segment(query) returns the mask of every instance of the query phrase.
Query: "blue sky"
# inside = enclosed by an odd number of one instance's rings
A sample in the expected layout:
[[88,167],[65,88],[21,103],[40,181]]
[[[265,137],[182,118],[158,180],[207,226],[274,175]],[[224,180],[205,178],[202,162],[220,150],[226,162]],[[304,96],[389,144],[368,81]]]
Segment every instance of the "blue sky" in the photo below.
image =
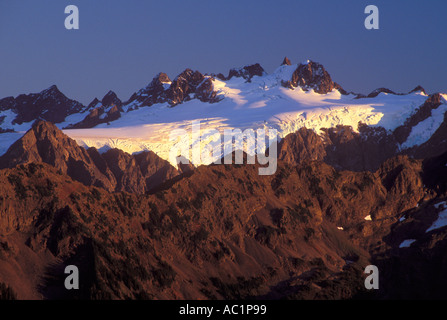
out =
[[[0,0],[0,97],[40,91],[55,83],[67,96],[86,104],[96,97],[100,98],[110,90],[114,90],[122,100],[128,99],[132,93],[144,86],[159,72],[165,72],[172,78],[188,67],[206,73],[228,73],[229,69],[258,62],[269,72],[273,72],[286,55],[295,63],[309,59],[322,63],[336,81],[349,91],[368,93],[378,87],[386,87],[399,92],[407,92],[419,84],[431,92],[447,92],[447,1],[418,1],[404,0],[382,1],[342,0],[338,1],[260,0],[227,0],[223,1],[199,0],[144,1],[140,0]],[[364,26],[364,8],[369,4],[375,4],[380,10],[380,30],[366,30]],[[64,29],[65,5],[76,4],[80,11],[80,30],[69,30]]]

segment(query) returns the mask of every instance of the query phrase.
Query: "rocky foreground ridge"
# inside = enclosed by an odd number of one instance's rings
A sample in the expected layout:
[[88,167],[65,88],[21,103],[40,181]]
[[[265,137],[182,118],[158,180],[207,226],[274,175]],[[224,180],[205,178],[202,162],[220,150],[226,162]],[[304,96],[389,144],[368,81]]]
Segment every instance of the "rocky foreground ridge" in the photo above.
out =
[[[50,123],[38,122],[0,161],[5,168],[0,171],[0,278],[2,297],[49,299],[68,298],[97,299],[265,299],[446,298],[446,226],[433,227],[447,209],[447,153],[420,161],[401,154],[386,160],[374,171],[341,171],[318,159],[304,159],[295,163],[291,160],[300,157],[294,148],[283,148],[276,173],[271,176],[258,176],[257,165],[218,165],[202,166],[181,174],[172,169],[155,165],[163,163],[147,154],[142,159],[115,151],[100,156],[92,150],[83,150]],[[68,264],[78,265],[82,276],[80,291],[68,291],[63,288],[64,268]],[[139,181],[147,184],[152,168],[162,168],[162,183],[148,193],[125,190]],[[380,271],[380,291],[366,291],[363,285],[365,265],[376,264]],[[287,139],[289,146],[299,145],[306,131]],[[123,178],[133,171],[139,178]],[[403,245],[405,240],[415,240],[409,245]]]

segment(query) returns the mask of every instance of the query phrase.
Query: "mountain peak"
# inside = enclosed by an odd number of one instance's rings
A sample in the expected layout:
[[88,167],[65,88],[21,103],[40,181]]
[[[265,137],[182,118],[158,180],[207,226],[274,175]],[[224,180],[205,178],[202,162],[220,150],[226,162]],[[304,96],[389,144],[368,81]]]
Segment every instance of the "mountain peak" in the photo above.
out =
[[78,112],[84,108],[82,104],[74,100],[67,98],[59,89],[56,85],[53,85],[48,88],[38,93],[22,94],[15,98],[3,99],[0,103],[0,110],[11,110],[16,114],[15,118],[11,121],[11,125],[20,124],[31,122],[37,119],[44,119],[56,123],[64,121],[67,116]]
[[175,105],[191,99],[191,94],[195,95],[197,87],[206,79],[204,75],[198,71],[194,71],[188,68],[180,74],[174,79],[166,93],[168,101],[171,105]]
[[122,102],[117,96],[116,93],[110,90],[103,98],[101,102],[103,106],[109,106],[114,105],[121,106]]
[[59,87],[58,89],[57,85],[53,85],[51,86],[47,89],[43,91],[55,91],[60,92]]
[[48,88],[40,92],[39,95],[40,95],[44,97],[50,96],[54,97],[58,96],[63,97],[67,98],[66,97],[59,89],[56,85],[53,85]]
[[265,71],[259,63],[254,63],[256,64],[246,66],[239,68],[231,69],[227,78],[227,80],[229,80],[233,77],[241,77],[245,79],[249,82],[250,82],[252,77],[255,76],[261,76],[265,75]]
[[117,97],[116,93],[114,91],[110,90],[108,92],[104,97],[104,98],[109,97]]
[[183,78],[188,81],[194,81],[200,79],[200,81],[204,78],[203,74],[198,71],[194,71],[191,69],[188,68],[186,69],[176,77],[174,81],[179,80],[177,79]]
[[408,93],[421,92],[425,94],[426,94],[426,92],[424,88],[420,85],[417,86],[412,90]]
[[156,77],[158,78],[160,82],[165,83],[170,83],[171,81],[169,77],[166,73],[165,73],[162,72],[158,73]]
[[392,94],[396,94],[395,92],[387,88],[382,88],[384,87],[376,89],[369,94],[368,95],[367,97],[369,98],[373,98],[377,96],[381,93]]
[[88,110],[95,107],[97,104],[101,102],[98,98],[95,97],[90,103],[87,107],[86,109],[88,109]]
[[109,191],[122,191],[144,193],[166,180],[178,175],[178,171],[167,162],[151,152],[144,152],[136,157],[121,151],[111,151],[101,155],[96,149],[86,149],[78,145],[75,140],[71,139],[51,122],[38,120],[33,123],[32,128],[25,133],[21,138],[11,145],[7,152],[0,157],[0,168],[12,168],[19,164],[36,163],[46,163],[53,166],[65,174],[87,186],[93,185]]
[[154,77],[149,85],[149,87],[154,88],[152,87],[160,86],[164,84],[169,84],[172,82],[168,75],[166,73],[160,72]]
[[334,89],[344,91],[339,85],[333,82],[329,73],[325,70],[324,66],[317,62],[310,60],[306,60],[306,61],[298,65],[297,69],[293,72],[291,81],[282,82],[284,87],[294,88],[299,86],[305,90],[309,90],[313,89],[316,93],[325,94],[332,91]]
[[289,65],[290,67],[291,63],[291,62],[288,57],[284,57],[284,59],[281,65],[281,66],[284,65]]
[[55,130],[59,131],[59,129],[51,122],[40,119],[37,119],[32,125],[32,130],[36,131],[49,130],[47,129]]

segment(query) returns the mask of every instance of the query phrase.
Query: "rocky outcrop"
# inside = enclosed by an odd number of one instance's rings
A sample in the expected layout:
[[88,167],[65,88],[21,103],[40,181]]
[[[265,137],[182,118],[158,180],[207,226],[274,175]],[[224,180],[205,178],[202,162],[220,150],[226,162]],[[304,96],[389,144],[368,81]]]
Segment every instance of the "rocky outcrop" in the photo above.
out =
[[115,92],[111,91],[109,91],[103,98],[101,102],[102,105],[107,108],[108,107],[116,106],[119,109],[121,109],[123,103],[122,102],[118,97]]
[[308,60],[306,63],[298,65],[297,69],[293,72],[291,80],[287,81],[283,81],[282,84],[284,87],[293,88],[300,87],[306,90],[310,90],[312,89],[316,92],[321,94],[325,94],[332,91],[334,88],[345,94],[347,93],[338,84],[332,81],[331,77],[321,64]]
[[192,71],[191,69],[187,69],[174,79],[170,87],[167,89],[166,94],[167,101],[173,106],[186,101],[196,98],[203,102],[211,102],[209,103],[217,102],[216,93],[210,77],[206,77],[198,71]]
[[211,76],[206,76],[197,71],[186,69],[173,80],[172,82],[166,74],[162,73],[158,74],[147,87],[132,95],[128,102],[126,104],[130,105],[130,110],[136,108],[147,106],[150,106],[157,103],[168,103],[172,106],[194,99],[198,99],[203,102],[213,103],[218,101],[217,94],[214,89]]
[[166,101],[166,97],[165,90],[171,85],[171,81],[167,74],[163,73],[158,73],[153,79],[149,84],[149,85],[137,92],[132,95],[127,103],[133,102],[139,106],[143,107],[146,106],[150,106],[156,103],[161,103]]
[[398,154],[398,146],[393,136],[388,133],[384,128],[374,128],[360,124],[358,133],[351,126],[338,126],[334,128],[322,129],[322,134],[318,135],[311,129],[302,128],[295,133],[287,135],[280,143],[278,149],[278,158],[292,165],[297,165],[307,160],[316,160],[323,161],[339,170],[364,171],[376,171],[384,161]]
[[399,150],[394,136],[389,134],[386,130],[380,127],[371,127],[359,123],[358,132],[354,131],[352,127],[348,126],[338,126],[334,128],[324,129],[323,139],[325,143],[326,151],[326,155],[324,161],[338,169],[358,171],[376,171],[382,163],[388,159],[398,154]]
[[79,122],[74,124],[69,125],[64,129],[75,129],[90,128],[94,127],[99,124],[106,123],[119,119],[123,110],[122,108],[123,104],[122,102],[113,91],[109,91],[103,98],[100,102],[96,97],[91,103],[90,103],[87,110],[90,110],[87,116],[83,120]]
[[420,92],[424,94],[427,94],[425,90],[422,86],[418,85],[419,86],[416,86],[413,90],[409,91],[409,95],[411,93]]
[[288,57],[285,57],[282,63],[281,62],[281,66],[284,65],[289,65],[290,67],[291,63],[291,62]]
[[265,71],[259,63],[256,63],[256,64],[245,66],[241,68],[231,69],[226,80],[229,80],[234,77],[241,77],[245,79],[249,82],[250,82],[253,76],[261,76],[265,75]]
[[318,160],[320,161],[324,159],[327,153],[322,139],[312,130],[306,128],[302,128],[294,133],[289,134],[285,138],[281,140],[278,149],[278,159],[282,160],[291,165],[297,165],[309,160]]

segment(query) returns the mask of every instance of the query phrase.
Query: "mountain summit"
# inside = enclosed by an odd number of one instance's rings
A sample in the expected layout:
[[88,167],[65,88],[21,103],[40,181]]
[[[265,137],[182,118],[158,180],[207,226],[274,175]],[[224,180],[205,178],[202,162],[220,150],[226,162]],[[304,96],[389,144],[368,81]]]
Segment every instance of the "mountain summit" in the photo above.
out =
[[54,85],[38,93],[25,95],[25,94],[20,95],[16,98],[8,97],[0,100],[0,111],[11,110],[14,114],[11,124],[21,124],[39,119],[50,121],[55,123],[62,122],[69,115],[80,112],[84,107],[81,103],[70,99],[60,92],[56,85]]
[[[292,88],[300,87],[307,90],[312,89],[316,92],[320,94],[325,94],[330,92],[334,89],[336,89],[343,93],[346,93],[339,85],[332,81],[332,78],[322,65],[316,62],[310,61],[312,60],[307,60],[306,62],[299,65],[292,75],[292,78],[288,81],[283,82],[283,85],[287,87]],[[287,62],[285,59],[286,64],[287,66]]]

